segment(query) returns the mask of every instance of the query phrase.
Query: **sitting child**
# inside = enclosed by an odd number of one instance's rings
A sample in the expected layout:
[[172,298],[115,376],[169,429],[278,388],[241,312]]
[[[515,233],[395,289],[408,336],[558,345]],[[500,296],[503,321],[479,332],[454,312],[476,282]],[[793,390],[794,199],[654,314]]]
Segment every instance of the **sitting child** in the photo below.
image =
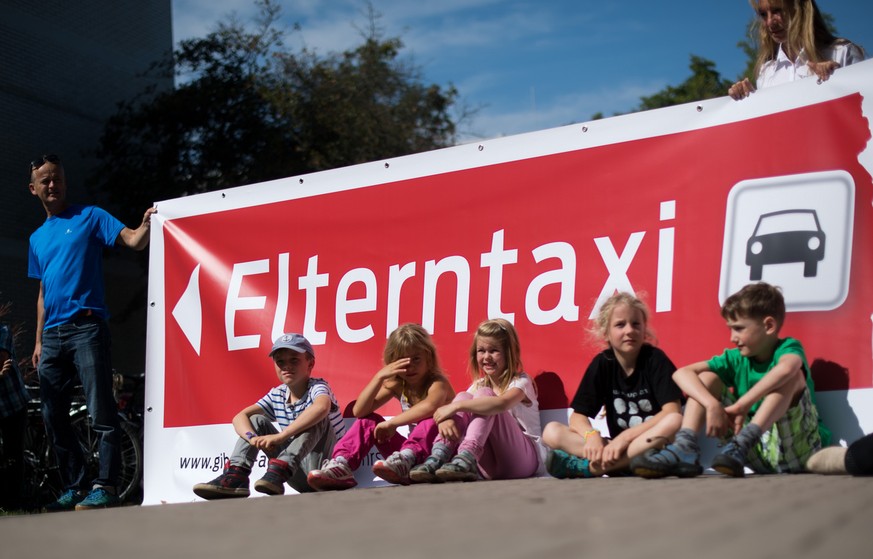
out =
[[[653,447],[661,440],[671,440],[681,423],[681,392],[671,378],[676,367],[662,350],[650,344],[649,310],[641,300],[629,293],[617,293],[603,303],[594,322],[593,332],[609,346],[596,356],[588,367],[572,402],[573,412],[569,419],[569,426],[559,422],[550,422],[543,431],[543,441],[551,448],[546,463],[548,473],[557,478],[582,478],[627,471],[630,459]],[[610,438],[603,437],[598,430],[593,429],[589,418],[596,416],[605,406]]]
[[[206,499],[249,497],[249,475],[258,451],[262,451],[270,458],[266,474],[254,484],[254,490],[269,495],[282,495],[286,482],[299,493],[311,491],[306,479],[307,474],[321,464],[323,457],[329,455],[336,441],[342,434],[344,426],[338,404],[327,382],[310,376],[315,363],[314,349],[303,335],[291,333],[280,336],[275,342],[269,355],[273,360],[276,373],[282,384],[274,388],[256,403],[245,408],[233,418],[233,426],[239,437],[223,474],[210,482],[193,485],[194,494]],[[278,422],[281,432],[274,428],[272,421]]]
[[650,450],[631,461],[631,469],[637,475],[650,478],[669,476],[692,477],[702,473],[697,433],[704,425],[708,437],[734,435],[712,462],[712,468],[728,476],[743,477],[747,465],[756,473],[802,473],[807,459],[830,440],[830,433],[820,421],[814,401],[814,388],[810,370],[801,343],[795,339],[777,337],[785,319],[785,304],[780,289],[765,283],[754,283],[746,286],[725,301],[721,313],[730,329],[732,343],[738,346],[710,359],[681,368],[672,377],[688,397],[681,427],[673,443],[660,450]]
[[[353,410],[356,420],[335,447],[331,459],[308,475],[309,485],[319,491],[348,489],[357,485],[354,474],[374,444],[384,458],[373,463],[372,473],[390,483],[408,485],[410,469],[428,456],[437,433],[437,427],[432,417],[435,410],[452,400],[454,391],[440,366],[436,348],[429,334],[422,326],[415,324],[404,324],[395,329],[388,338],[383,354],[383,367],[374,375],[355,401]],[[401,413],[387,420],[375,412],[392,399],[400,401]],[[397,433],[397,427],[411,425],[408,439]]]

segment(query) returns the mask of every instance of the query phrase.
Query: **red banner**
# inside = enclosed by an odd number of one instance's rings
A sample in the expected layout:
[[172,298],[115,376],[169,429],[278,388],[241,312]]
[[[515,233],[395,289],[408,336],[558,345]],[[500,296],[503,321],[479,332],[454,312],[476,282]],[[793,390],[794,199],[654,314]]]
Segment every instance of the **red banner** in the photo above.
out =
[[[225,423],[277,383],[267,352],[276,331],[303,332],[316,347],[315,375],[327,379],[345,407],[379,367],[385,337],[400,322],[422,323],[433,333],[445,369],[458,390],[467,386],[466,357],[477,323],[489,317],[506,316],[519,328],[525,370],[537,377],[543,409],[566,408],[590,359],[602,346],[587,334],[588,319],[600,299],[619,289],[646,294],[659,344],[677,365],[707,359],[730,345],[728,332],[719,314],[720,302],[729,287],[754,280],[755,267],[763,280],[782,286],[790,310],[782,333],[803,341],[819,391],[873,386],[870,325],[873,302],[871,176],[858,160],[871,135],[859,93],[723,124],[382,183],[357,183],[352,172],[324,173],[321,182],[341,181],[322,193],[306,191],[295,178],[260,186],[273,192],[307,192],[303,197],[166,219],[163,223],[163,336],[164,428]],[[806,230],[800,217],[817,218],[819,250],[797,256],[754,252],[767,226],[783,237]],[[780,230],[770,214],[799,219]],[[597,122],[579,130],[579,134],[596,133]],[[410,166],[427,154],[404,159]]]

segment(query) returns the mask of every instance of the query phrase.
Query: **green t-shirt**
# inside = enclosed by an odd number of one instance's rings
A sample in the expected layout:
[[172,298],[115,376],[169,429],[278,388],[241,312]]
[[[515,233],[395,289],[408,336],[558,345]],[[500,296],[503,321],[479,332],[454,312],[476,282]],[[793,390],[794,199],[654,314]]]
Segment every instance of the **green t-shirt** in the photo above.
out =
[[[745,394],[775,366],[783,355],[790,354],[796,354],[801,358],[812,403],[815,404],[814,384],[802,345],[798,340],[791,338],[779,339],[771,360],[766,362],[761,362],[742,356],[738,348],[727,349],[720,355],[715,356],[707,362],[709,370],[717,374],[727,388],[735,388],[735,393],[738,398]],[[823,424],[819,415],[819,431],[821,435],[823,446],[830,445],[831,433]],[[761,402],[757,401],[750,410],[750,415],[754,415]]]

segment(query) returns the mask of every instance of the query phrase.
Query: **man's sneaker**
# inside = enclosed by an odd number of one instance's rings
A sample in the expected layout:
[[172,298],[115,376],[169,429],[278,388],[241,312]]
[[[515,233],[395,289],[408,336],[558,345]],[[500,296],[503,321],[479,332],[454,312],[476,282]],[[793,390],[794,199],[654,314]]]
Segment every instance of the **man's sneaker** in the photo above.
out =
[[223,473],[213,480],[205,483],[200,483],[193,486],[194,493],[201,498],[209,500],[229,498],[242,498],[250,496],[249,485],[249,478],[250,470],[239,466],[227,464]]
[[398,485],[410,485],[410,468],[411,464],[403,456],[400,452],[394,452],[385,459],[382,459],[375,462],[372,468],[373,474],[390,483]]
[[713,459],[711,467],[721,473],[733,477],[745,477],[745,472],[744,468],[745,460],[745,456],[734,441],[731,441],[724,446],[720,453],[716,455]]
[[83,499],[74,506],[76,511],[98,509],[120,506],[121,502],[117,495],[108,491],[101,487],[96,487]]
[[417,465],[412,468],[409,473],[409,478],[412,483],[438,483],[442,481],[435,475],[437,470],[442,466],[442,462],[438,458],[431,456],[423,462]]
[[284,461],[276,459],[269,459],[268,468],[265,474],[262,478],[255,482],[254,487],[256,491],[269,495],[283,495],[285,491],[284,486],[291,475],[288,463]]
[[352,488],[356,486],[357,484],[352,471],[344,457],[340,456],[325,461],[321,469],[309,472],[307,479],[308,484],[316,491],[341,490]]
[[645,478],[652,479],[670,476],[677,476],[683,478],[695,477],[703,473],[703,469],[699,462],[699,452],[685,452],[674,444],[669,444],[664,448],[659,450],[655,449],[650,449],[631,459],[629,466],[633,474]]
[[562,479],[571,478],[592,478],[588,459],[578,457],[561,450],[550,450],[546,459],[546,468],[549,474],[554,477]]
[[45,512],[58,512],[75,510],[76,505],[86,497],[86,494],[71,489],[64,492],[55,502],[47,504],[45,507]]

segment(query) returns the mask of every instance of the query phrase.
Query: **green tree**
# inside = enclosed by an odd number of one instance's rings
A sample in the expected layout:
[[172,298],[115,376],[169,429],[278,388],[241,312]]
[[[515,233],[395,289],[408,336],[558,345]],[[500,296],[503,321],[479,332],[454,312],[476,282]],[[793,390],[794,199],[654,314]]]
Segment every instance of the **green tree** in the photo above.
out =
[[691,55],[690,69],[692,74],[687,80],[677,86],[668,86],[663,90],[651,96],[641,98],[641,102],[637,110],[648,110],[723,96],[726,95],[727,90],[733,82],[722,78],[715,68],[715,63],[711,61],[695,55]]
[[279,8],[274,0],[256,0],[260,12],[253,29],[232,18],[204,37],[180,42],[171,65],[157,66],[152,71],[174,72],[179,85],[170,92],[144,91],[138,98],[120,105],[117,113],[107,121],[97,154],[102,163],[92,180],[118,208],[119,217],[133,223],[146,206],[154,201],[449,146],[455,142],[456,124],[450,115],[457,98],[456,88],[424,83],[416,66],[401,59],[402,42],[396,38],[384,38],[376,25],[377,16],[370,10],[370,25],[360,46],[345,52],[320,55],[305,48],[295,52],[283,45],[283,34],[278,28]]

